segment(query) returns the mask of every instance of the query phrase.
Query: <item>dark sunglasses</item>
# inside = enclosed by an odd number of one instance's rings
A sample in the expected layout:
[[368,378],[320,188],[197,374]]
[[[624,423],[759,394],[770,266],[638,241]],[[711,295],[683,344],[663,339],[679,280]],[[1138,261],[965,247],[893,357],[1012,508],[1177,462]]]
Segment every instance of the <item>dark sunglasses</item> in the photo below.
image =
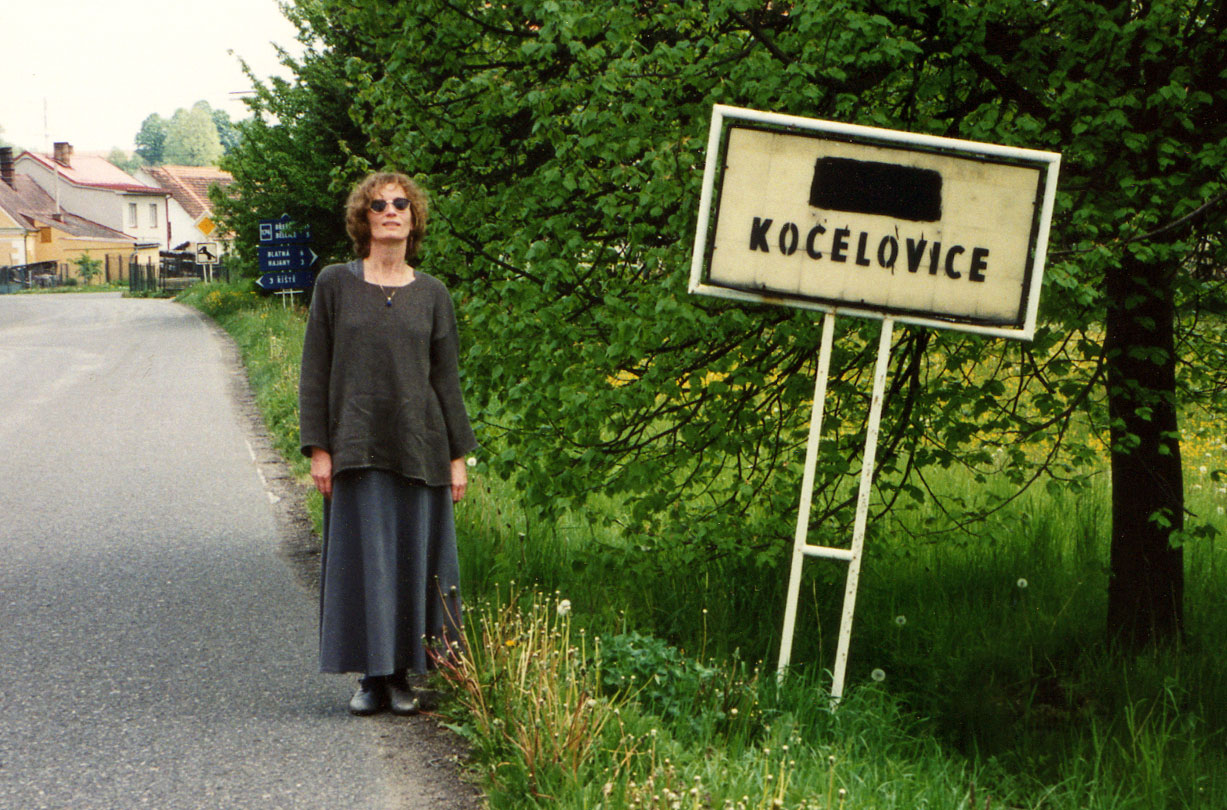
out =
[[[391,201],[391,205],[398,211],[405,211],[410,205],[410,200],[402,196]],[[381,199],[372,199],[369,204],[369,208],[375,212],[383,212],[388,205],[388,201]]]

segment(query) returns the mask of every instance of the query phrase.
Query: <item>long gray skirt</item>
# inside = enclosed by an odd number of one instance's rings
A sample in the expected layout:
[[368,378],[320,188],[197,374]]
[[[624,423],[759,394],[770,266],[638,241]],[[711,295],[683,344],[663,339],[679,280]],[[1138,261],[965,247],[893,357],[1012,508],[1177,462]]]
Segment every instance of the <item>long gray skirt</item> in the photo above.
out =
[[322,672],[357,672],[369,675],[387,675],[405,671],[424,673],[431,663],[430,649],[442,652],[454,642],[461,643],[460,622],[459,571],[450,487],[417,485],[392,472],[372,469],[343,472],[334,477],[332,499],[325,504],[320,603],[320,668]]

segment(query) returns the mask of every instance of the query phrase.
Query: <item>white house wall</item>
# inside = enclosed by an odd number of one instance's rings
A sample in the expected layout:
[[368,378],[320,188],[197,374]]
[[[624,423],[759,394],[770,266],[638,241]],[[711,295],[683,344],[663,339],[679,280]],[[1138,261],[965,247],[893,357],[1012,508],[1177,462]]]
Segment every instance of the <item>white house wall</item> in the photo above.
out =
[[14,228],[0,227],[0,266],[13,265],[22,265],[27,264],[26,239],[26,231],[21,228]]
[[[67,211],[132,236],[142,243],[158,243],[164,250],[167,246],[166,221],[166,198],[161,190],[151,188],[149,194],[77,185],[53,171],[35,160],[23,155],[14,165],[17,171],[30,177],[54,199],[58,196],[60,206]],[[136,227],[129,225],[129,203],[137,204]],[[158,222],[151,223],[151,205],[157,205]]]
[[[157,242],[165,249],[169,249],[166,226],[167,206],[167,198],[160,192],[148,195],[132,192],[120,192],[120,197],[123,202],[124,232],[134,237],[140,242]],[[128,206],[133,203],[137,205],[137,225],[133,227],[129,225]],[[150,221],[153,217],[150,206],[156,206],[156,221]]]
[[198,241],[206,241],[207,237],[196,228],[194,220],[176,200],[170,197],[168,208],[170,213],[171,241],[172,246],[187,242],[192,243],[192,248]]
[[[196,221],[173,196],[167,198],[167,209],[169,213],[170,235],[168,242],[171,249],[186,242],[190,243],[189,248],[193,250],[197,242],[208,241],[216,241],[216,237],[211,237],[199,230],[196,226]],[[157,180],[142,168],[138,168],[134,173],[135,177],[143,183],[156,187],[160,186]]]

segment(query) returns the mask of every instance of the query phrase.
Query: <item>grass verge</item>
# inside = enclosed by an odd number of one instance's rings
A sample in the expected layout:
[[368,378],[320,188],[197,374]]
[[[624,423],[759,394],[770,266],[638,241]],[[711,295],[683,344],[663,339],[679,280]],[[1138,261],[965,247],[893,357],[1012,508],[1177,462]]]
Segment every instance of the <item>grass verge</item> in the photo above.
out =
[[[917,508],[879,522],[868,540],[846,698],[834,712],[825,697],[845,568],[835,564],[809,563],[793,661],[810,661],[780,683],[765,663],[776,650],[786,571],[776,567],[638,551],[632,542],[574,514],[544,526],[518,506],[513,488],[484,474],[479,465],[457,519],[469,612],[467,649],[441,670],[455,698],[447,710],[452,726],[469,740],[491,807],[798,808],[1067,808],[1116,810],[1227,807],[1227,674],[1217,657],[1227,626],[1220,610],[1224,556],[1212,539],[1186,545],[1188,643],[1126,659],[1102,649],[1106,579],[1107,487],[1100,478],[1081,491],[1036,488],[969,536],[939,542],[924,540],[938,516]],[[212,316],[237,339],[270,433],[300,476],[307,470],[297,451],[296,389],[304,313],[260,298],[241,285],[208,285],[179,297]],[[1189,508],[1223,531],[1224,486],[1207,471],[1227,467],[1227,449],[1213,425],[1187,428]],[[976,486],[951,474],[941,485],[956,492]]]

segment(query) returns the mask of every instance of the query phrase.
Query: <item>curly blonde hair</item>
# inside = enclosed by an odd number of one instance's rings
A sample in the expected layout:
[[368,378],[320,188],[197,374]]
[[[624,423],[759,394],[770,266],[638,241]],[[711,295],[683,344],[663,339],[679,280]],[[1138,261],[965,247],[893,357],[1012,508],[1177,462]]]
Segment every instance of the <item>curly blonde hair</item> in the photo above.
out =
[[346,229],[353,243],[355,254],[361,258],[368,258],[370,251],[371,232],[367,215],[370,203],[385,186],[391,184],[400,186],[409,200],[412,214],[412,224],[406,246],[406,261],[413,263],[418,257],[420,247],[425,234],[428,215],[427,195],[409,176],[398,172],[377,172],[369,175],[354,187],[349,196],[346,206]]

